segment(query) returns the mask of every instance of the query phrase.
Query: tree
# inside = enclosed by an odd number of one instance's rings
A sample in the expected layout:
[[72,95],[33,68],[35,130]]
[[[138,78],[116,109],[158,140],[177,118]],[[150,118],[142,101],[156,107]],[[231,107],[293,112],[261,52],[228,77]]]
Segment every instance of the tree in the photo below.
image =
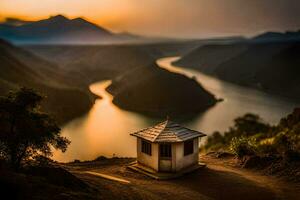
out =
[[0,156],[9,161],[12,166],[17,170],[21,165],[22,161],[26,160],[40,154],[47,156],[52,155],[51,146],[64,152],[66,151],[67,147],[70,143],[68,139],[60,135],[60,129],[56,123],[48,114],[41,112],[40,108],[40,104],[43,99],[43,97],[31,89],[26,88],[22,88],[17,91],[9,93],[8,95],[0,98]]
[[[272,127],[268,124],[263,122],[263,120],[257,115],[249,113],[246,114],[240,117],[235,118],[234,121],[234,125],[230,127],[228,131],[226,131],[222,134],[219,132],[215,132],[210,136],[208,138],[204,146],[207,149],[211,149],[215,150],[220,149],[225,149],[229,147],[232,142],[233,138],[238,138],[242,137],[246,138],[259,134],[264,136],[265,135],[270,131]],[[238,141],[240,140],[235,140],[233,144],[236,146],[241,147],[239,146],[244,147],[244,140]]]
[[224,134],[226,142],[229,143],[233,137],[239,137],[243,136],[247,137],[260,133],[265,133],[269,131],[271,127],[270,125],[263,122],[261,118],[257,115],[249,113],[248,113],[244,115],[244,116],[236,118],[234,121],[234,126],[229,128],[229,131],[226,131]]
[[204,146],[205,149],[210,149],[212,150],[217,149],[224,145],[225,142],[224,139],[223,135],[218,131],[213,132],[209,137],[208,137],[206,142]]

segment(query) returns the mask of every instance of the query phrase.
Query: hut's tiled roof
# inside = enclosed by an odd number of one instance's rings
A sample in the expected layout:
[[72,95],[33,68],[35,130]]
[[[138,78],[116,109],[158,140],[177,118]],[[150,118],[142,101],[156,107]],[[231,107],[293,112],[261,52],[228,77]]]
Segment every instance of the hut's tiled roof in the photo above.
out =
[[205,134],[200,132],[196,131],[183,127],[180,125],[169,120],[167,120],[163,122],[156,125],[152,127],[146,128],[134,133],[130,134],[130,135],[138,137],[147,140],[151,142],[162,142],[160,143],[167,142],[181,142],[198,137],[201,137],[206,136]]

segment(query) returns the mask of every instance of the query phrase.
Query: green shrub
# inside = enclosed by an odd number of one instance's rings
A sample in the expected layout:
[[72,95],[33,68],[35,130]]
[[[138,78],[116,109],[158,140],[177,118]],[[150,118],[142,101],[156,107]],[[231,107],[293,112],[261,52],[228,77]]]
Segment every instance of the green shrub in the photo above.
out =
[[257,147],[256,140],[252,138],[242,137],[234,137],[231,141],[229,148],[231,152],[235,154],[238,158],[241,158],[247,155],[255,155],[257,151]]
[[209,136],[203,148],[207,151],[211,150],[215,151],[222,150],[230,150],[239,157],[243,157],[245,155],[249,155],[258,154],[263,156],[266,155],[273,155],[276,157],[281,157],[290,160],[289,157],[296,161],[300,155],[300,107],[286,117],[281,119],[280,124],[273,126],[265,123],[258,115],[252,114],[246,114],[243,116],[236,118],[233,125],[226,131],[222,133],[218,132],[214,132],[211,136]]
[[264,123],[264,121],[257,115],[249,113],[248,113],[243,116],[239,117],[234,120],[234,125],[230,127],[229,127],[228,131],[225,131],[222,135],[219,131],[214,132],[211,136],[209,136],[204,146],[205,151],[206,150],[221,150],[228,149],[229,146],[233,138],[246,137],[254,136],[257,138],[264,138],[268,135],[266,133],[270,131],[272,127],[268,124]]
[[228,129],[230,130],[224,133],[225,140],[229,141],[230,142],[233,137],[239,137],[243,136],[248,137],[252,136],[258,133],[265,133],[269,131],[271,127],[269,124],[264,123],[262,119],[257,115],[250,113],[248,113],[244,115],[244,116],[236,118],[234,121],[234,125]]

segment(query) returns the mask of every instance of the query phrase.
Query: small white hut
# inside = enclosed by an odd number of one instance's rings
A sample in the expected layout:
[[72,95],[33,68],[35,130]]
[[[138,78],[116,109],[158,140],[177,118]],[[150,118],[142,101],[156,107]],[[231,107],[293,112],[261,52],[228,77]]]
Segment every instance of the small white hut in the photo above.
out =
[[168,120],[155,126],[147,128],[131,134],[130,135],[137,137],[137,163],[141,165],[152,169],[158,172],[177,172],[181,171],[193,166],[198,165],[199,153],[199,139],[206,135],[200,132],[188,129]]

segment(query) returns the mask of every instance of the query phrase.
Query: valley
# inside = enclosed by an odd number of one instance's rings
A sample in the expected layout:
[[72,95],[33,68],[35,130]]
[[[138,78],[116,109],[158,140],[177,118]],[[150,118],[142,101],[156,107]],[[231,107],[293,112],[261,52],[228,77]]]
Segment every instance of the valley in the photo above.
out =
[[300,1],[294,0],[250,0],[193,0],[189,1],[175,0],[146,1],[128,0],[67,0],[0,0],[0,199],[29,200],[182,200],[299,200],[300,191]]
[[217,77],[223,80],[237,84],[252,87],[266,92],[283,96],[299,101],[300,97],[299,88],[300,84],[299,79],[296,74],[298,74],[300,61],[298,56],[300,51],[299,44],[300,32],[289,32],[285,34],[277,33],[268,33],[260,35],[243,42],[235,42],[227,44],[204,45],[183,56],[184,57],[175,63],[180,66],[187,66],[200,71]]

